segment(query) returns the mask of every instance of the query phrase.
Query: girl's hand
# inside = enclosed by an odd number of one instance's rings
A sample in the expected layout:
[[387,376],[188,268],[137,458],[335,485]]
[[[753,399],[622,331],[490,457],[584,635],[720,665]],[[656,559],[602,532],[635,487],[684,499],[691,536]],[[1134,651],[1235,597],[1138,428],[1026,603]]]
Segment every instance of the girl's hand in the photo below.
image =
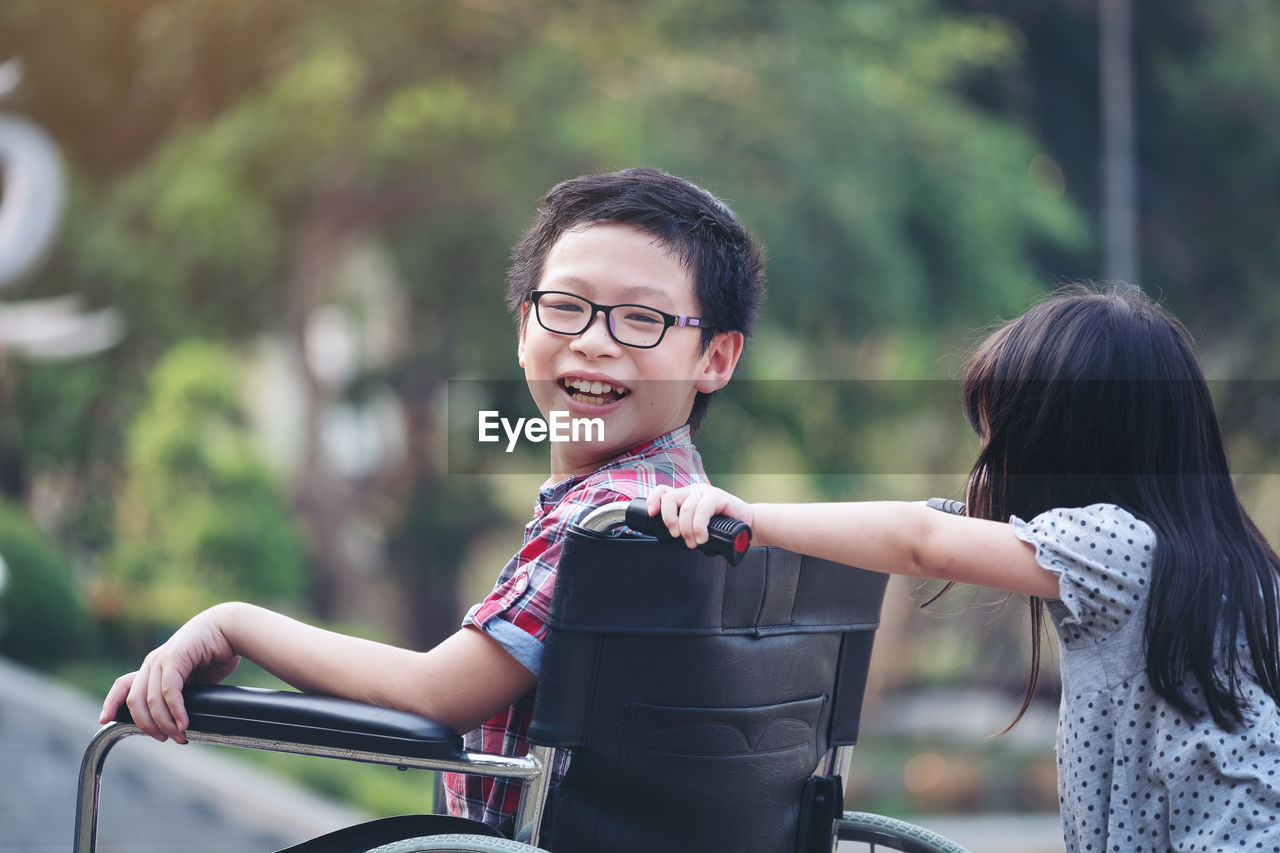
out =
[[134,721],[142,732],[160,741],[172,738],[179,743],[186,743],[185,732],[189,723],[182,696],[183,686],[189,681],[218,683],[232,673],[240,661],[218,623],[218,607],[196,615],[179,629],[168,641],[147,655],[138,671],[119,677],[106,696],[100,718],[102,724],[113,720],[122,704],[127,705]]
[[694,548],[708,541],[708,524],[714,515],[726,515],[752,525],[753,515],[751,506],[739,498],[723,490],[704,484],[700,484],[677,489],[666,486],[658,486],[647,498],[647,507],[650,516],[660,514],[671,535],[683,539],[687,547]]

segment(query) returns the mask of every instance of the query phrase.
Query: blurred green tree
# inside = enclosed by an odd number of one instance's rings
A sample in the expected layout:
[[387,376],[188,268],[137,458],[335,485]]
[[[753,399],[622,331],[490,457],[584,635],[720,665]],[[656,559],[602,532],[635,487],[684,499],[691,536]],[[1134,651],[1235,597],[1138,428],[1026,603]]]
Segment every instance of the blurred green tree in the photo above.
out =
[[51,666],[82,656],[89,650],[94,632],[88,613],[74,582],[70,562],[57,546],[31,522],[22,509],[7,501],[0,501],[0,653],[35,666]]
[[[109,358],[109,380],[73,409],[45,407],[17,414],[24,449],[56,413],[90,442],[92,459],[40,457],[43,471],[62,465],[93,481],[85,494],[117,490],[108,460],[121,457],[123,428],[143,399],[142,382],[164,351],[189,335],[235,344],[267,332],[283,337],[301,393],[302,421],[292,493],[304,521],[318,609],[331,615],[357,580],[349,535],[353,523],[373,524],[395,573],[447,590],[492,507],[483,484],[452,481],[441,459],[441,399],[450,377],[519,379],[501,285],[506,255],[548,185],[573,174],[645,163],[690,177],[727,199],[770,248],[772,290],[764,324],[741,375],[757,380],[724,400],[702,440],[712,470],[724,470],[744,443],[782,459],[832,493],[850,495],[847,482],[817,475],[860,470],[890,447],[919,467],[920,446],[893,447],[903,404],[880,417],[850,378],[938,378],[937,362],[968,326],[1021,308],[1038,287],[1037,248],[1075,248],[1086,241],[1076,213],[1037,161],[1038,147],[1024,128],[973,106],[965,87],[983,74],[1015,73],[1022,56],[1018,33],[993,16],[949,14],[927,0],[765,5],[740,0],[688,3],[423,4],[410,0],[189,4],[133,0],[69,19],[39,1],[19,0],[0,9],[0,49],[23,53],[33,82],[22,102],[63,140],[79,178],[65,240],[37,286],[52,293],[70,288],[126,310],[131,335]],[[394,354],[334,383],[319,374],[307,353],[314,316],[346,299],[335,274],[354,246],[373,244],[387,254],[413,335]],[[403,456],[355,479],[337,470],[322,437],[325,414],[335,405],[363,406],[387,390],[397,398],[405,424]],[[476,515],[467,523],[450,507],[447,545],[424,547],[410,519],[441,510],[460,489]],[[931,457],[951,466],[963,440],[920,427]],[[453,628],[414,601],[422,643]],[[797,398],[797,379],[822,380]],[[81,61],[58,65],[73,44]]]
[[196,611],[224,599],[292,599],[305,590],[302,542],[288,506],[256,453],[238,402],[237,364],[221,346],[192,340],[179,344],[159,362],[149,379],[147,398],[128,430],[123,485],[116,507],[116,536],[106,575],[110,588],[99,599],[116,603],[125,622],[178,625]]
[[[1200,340],[1208,374],[1222,380],[1212,388],[1238,471],[1273,472],[1280,434],[1273,387],[1280,351],[1274,330],[1280,322],[1280,258],[1274,248],[1280,222],[1280,147],[1280,91],[1272,82],[1280,72],[1280,52],[1275,51],[1275,33],[1280,31],[1280,7],[1266,0],[1206,4],[1187,0],[1133,0],[1134,29],[1133,54],[1141,286],[1164,300]],[[1099,147],[1098,34],[1097,3],[1028,3],[1005,0],[946,0],[949,8],[1002,17],[1018,34],[1025,47],[1021,75],[990,70],[971,79],[965,91],[984,110],[1016,122],[1040,139],[1049,157],[1043,164],[1074,200],[1091,234],[1099,234],[1102,191]],[[1083,247],[1041,246],[1038,262],[1048,270],[1074,280],[1099,277],[1101,239],[1090,239]],[[1269,520],[1272,536],[1278,517],[1269,508],[1275,488],[1266,478],[1252,478],[1240,485]]]
[[[1280,8],[1265,0],[1207,4],[1186,0],[1134,0],[1133,62],[1139,174],[1138,179],[1142,283],[1148,289],[1167,298],[1174,311],[1220,341],[1235,339],[1230,358],[1241,375],[1269,377],[1276,362],[1274,329],[1280,309],[1274,285],[1277,273],[1274,235],[1279,216],[1274,201],[1280,191],[1280,152],[1273,143],[1280,128],[1280,93],[1272,83],[1280,67],[1273,37],[1280,25]],[[1089,231],[1098,232],[1102,190],[1099,160],[1098,23],[1096,4],[1066,2],[1029,4],[1008,0],[946,0],[948,8],[998,15],[1014,28],[1025,45],[1022,75],[987,73],[973,79],[967,89],[976,104],[1019,123],[1040,139],[1052,158],[1057,177],[1082,212]],[[1077,251],[1044,259],[1072,278],[1097,278],[1101,240],[1091,240]]]

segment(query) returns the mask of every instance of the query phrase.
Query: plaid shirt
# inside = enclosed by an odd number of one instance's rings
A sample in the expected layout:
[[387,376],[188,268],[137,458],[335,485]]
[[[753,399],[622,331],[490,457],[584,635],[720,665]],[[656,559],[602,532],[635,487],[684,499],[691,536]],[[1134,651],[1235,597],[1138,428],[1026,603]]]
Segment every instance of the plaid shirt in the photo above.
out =
[[[539,669],[558,562],[567,529],[591,510],[611,502],[645,496],[657,485],[678,487],[708,481],[686,426],[620,455],[593,472],[568,478],[540,489],[532,521],[526,526],[523,546],[504,567],[490,596],[470,610],[462,622],[485,631],[536,675]],[[448,813],[480,820],[510,833],[524,782],[448,773],[444,775]],[[527,733],[532,717],[534,693],[529,694],[464,737],[467,750],[507,756],[522,756],[528,753]],[[566,768],[557,767],[557,778]]]

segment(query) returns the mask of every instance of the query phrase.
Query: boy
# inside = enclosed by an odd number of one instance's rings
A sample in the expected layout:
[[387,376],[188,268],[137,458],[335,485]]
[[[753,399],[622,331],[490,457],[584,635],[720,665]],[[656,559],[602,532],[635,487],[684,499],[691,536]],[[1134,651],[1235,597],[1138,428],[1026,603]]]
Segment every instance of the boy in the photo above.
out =
[[[186,681],[216,682],[231,674],[242,654],[297,689],[414,711],[468,733],[467,748],[509,755],[523,755],[561,541],[568,526],[599,504],[643,496],[658,485],[681,486],[707,481],[691,439],[714,393],[731,378],[763,292],[763,255],[726,206],[700,188],[654,169],[629,170],[568,180],[550,190],[534,225],[517,245],[508,283],[508,303],[518,315],[518,358],[535,401],[546,419],[553,410],[603,421],[603,434],[550,445],[550,479],[543,485],[521,549],[504,568],[492,593],[468,613],[460,630],[431,651],[416,652],[328,632],[248,604],[224,603],[195,616],[145,659],[139,671],[119,677],[105,699],[101,719],[109,722],[124,702],[144,734],[185,742],[186,715],[180,690]],[[507,830],[519,799],[519,782],[452,775],[446,780],[448,810]]]

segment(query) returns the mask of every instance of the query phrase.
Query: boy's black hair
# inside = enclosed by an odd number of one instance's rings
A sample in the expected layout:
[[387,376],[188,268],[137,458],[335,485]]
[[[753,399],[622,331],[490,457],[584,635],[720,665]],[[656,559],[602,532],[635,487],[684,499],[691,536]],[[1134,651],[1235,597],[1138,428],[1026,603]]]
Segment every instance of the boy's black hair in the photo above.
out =
[[[1134,286],[1102,292],[1080,287],[1044,302],[990,336],[971,357],[964,381],[965,412],[984,443],[969,482],[969,514],[1003,522],[1015,514],[1027,520],[1048,509],[1082,507],[1101,502],[1116,504],[1147,522],[1157,535],[1145,622],[1146,672],[1156,692],[1173,707],[1194,718],[1207,712],[1220,727],[1230,730],[1243,721],[1248,704],[1239,638],[1247,641],[1251,666],[1266,694],[1280,702],[1277,590],[1280,560],[1244,510],[1235,491],[1214,406],[1190,336],[1183,325]],[[1042,612],[1039,599],[1031,599],[1036,664]],[[1030,703],[1034,670],[1022,710]]]
[[[546,257],[557,241],[570,229],[590,224],[612,223],[630,225],[658,239],[684,263],[693,278],[700,315],[715,328],[702,330],[703,352],[717,332],[738,331],[748,338],[753,329],[756,313],[764,293],[764,251],[722,201],[689,181],[652,168],[632,168],[617,172],[577,177],[555,185],[542,200],[535,223],[515,246],[508,276],[508,306],[518,316],[542,277]],[[700,425],[713,395],[699,392],[687,422],[695,432]]]

